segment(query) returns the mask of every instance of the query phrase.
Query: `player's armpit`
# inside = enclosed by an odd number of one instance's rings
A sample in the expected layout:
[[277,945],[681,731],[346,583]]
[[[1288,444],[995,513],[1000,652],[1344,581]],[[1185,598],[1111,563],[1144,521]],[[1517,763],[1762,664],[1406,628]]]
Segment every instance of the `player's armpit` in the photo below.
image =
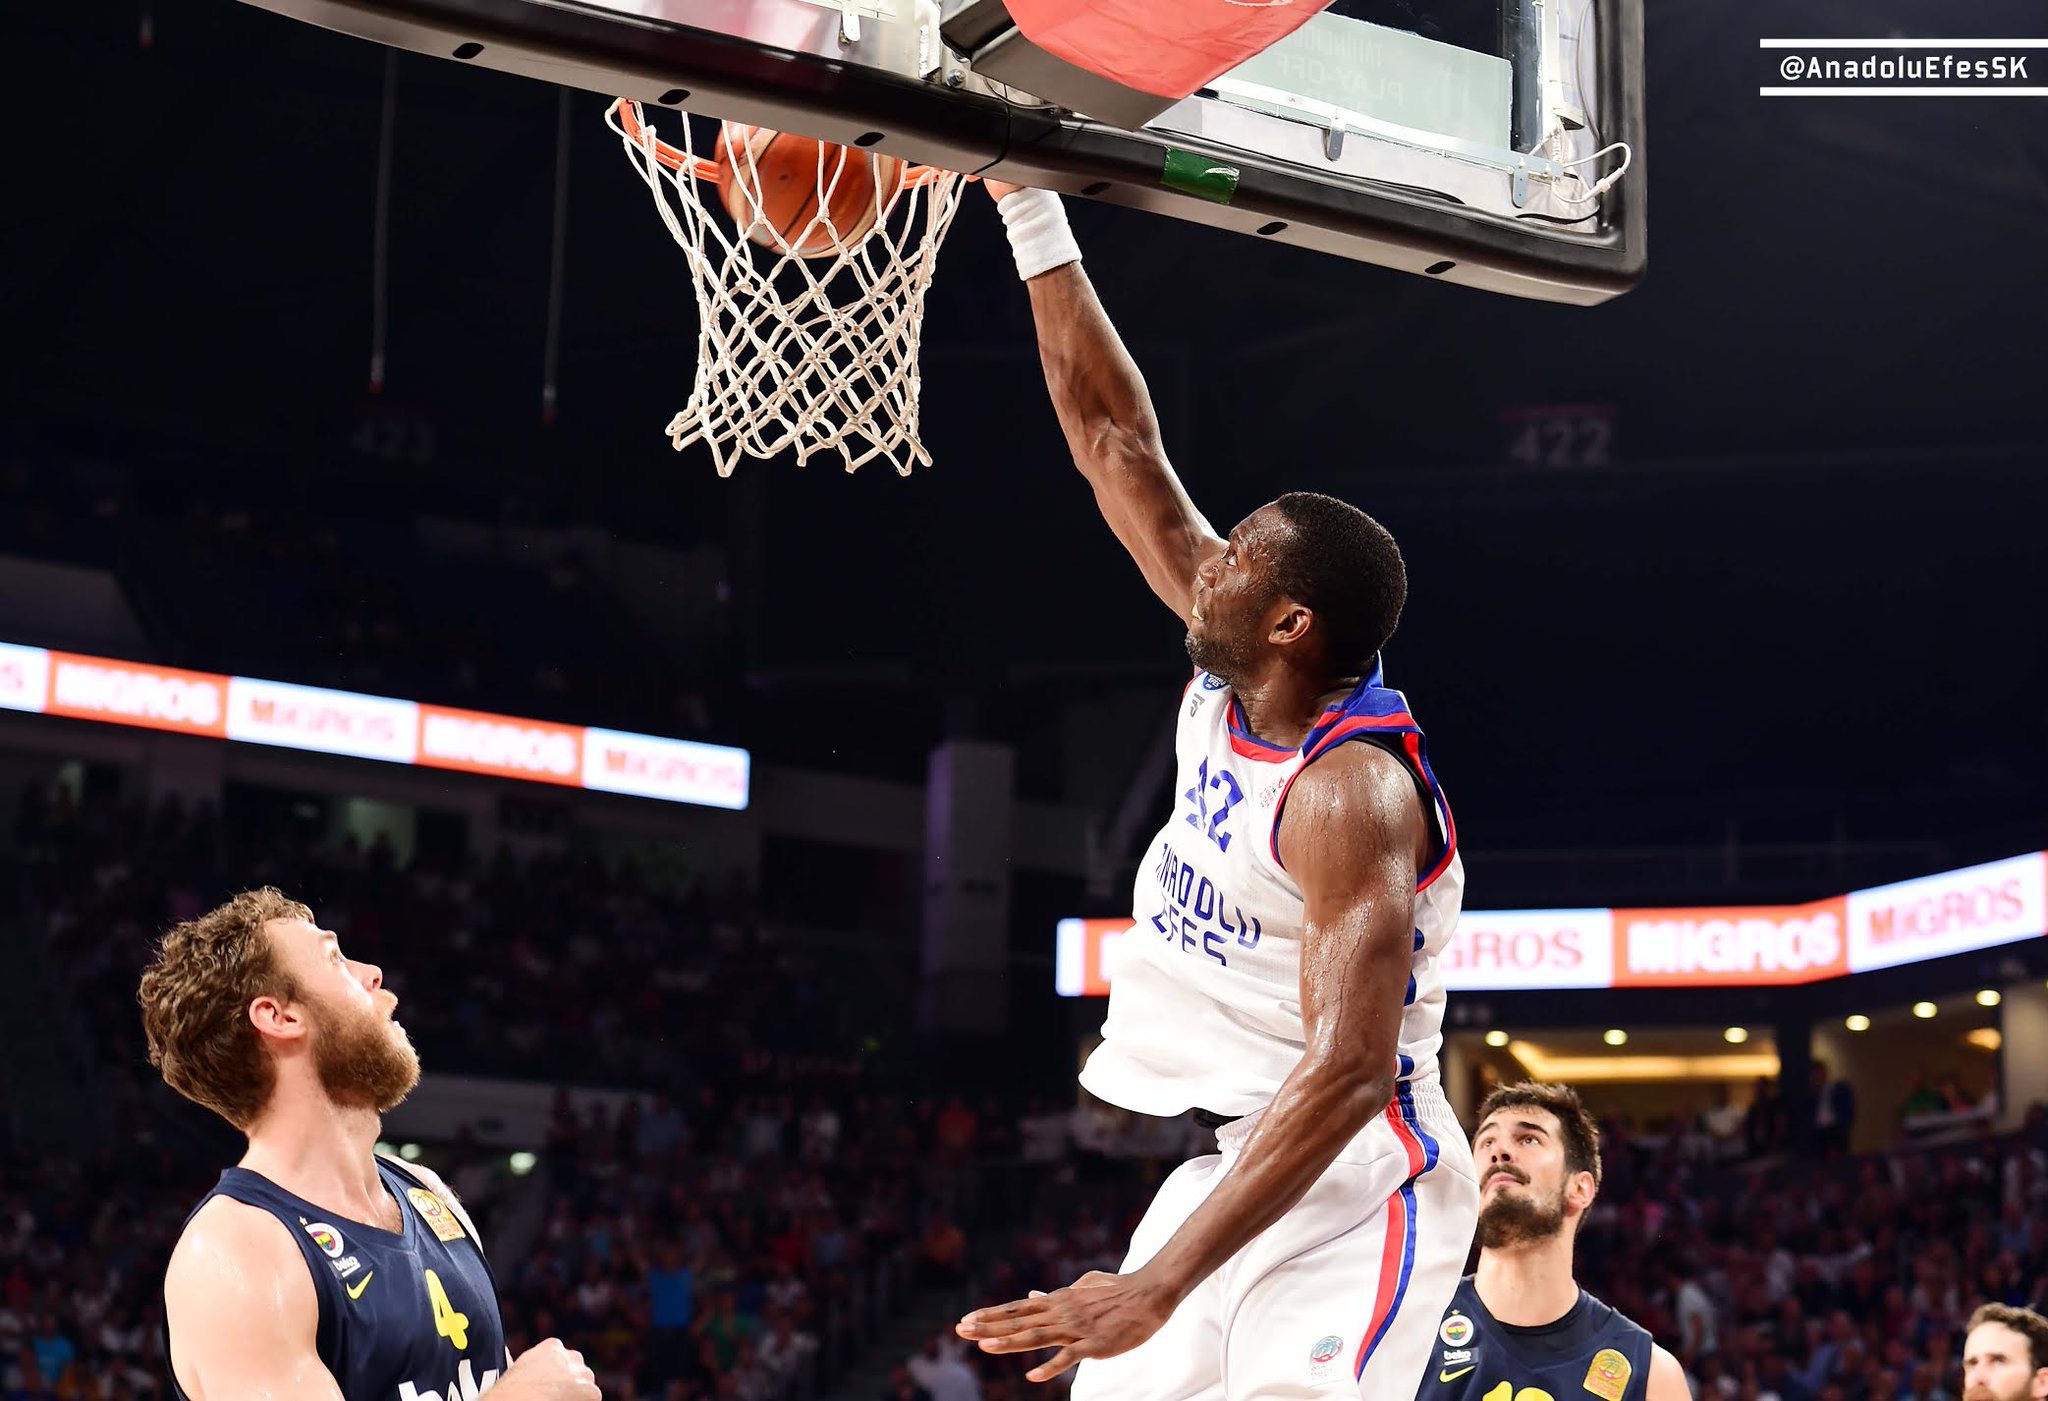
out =
[[1682,1366],[1673,1354],[1661,1346],[1653,1346],[1646,1387],[1646,1401],[1691,1401],[1691,1392]]
[[264,1401],[304,1398],[308,1401],[342,1401],[342,1393],[317,1353],[318,1301],[308,1266],[282,1223],[268,1212],[219,1196],[208,1202],[187,1226],[171,1258],[164,1283],[172,1367],[178,1382],[192,1401]]

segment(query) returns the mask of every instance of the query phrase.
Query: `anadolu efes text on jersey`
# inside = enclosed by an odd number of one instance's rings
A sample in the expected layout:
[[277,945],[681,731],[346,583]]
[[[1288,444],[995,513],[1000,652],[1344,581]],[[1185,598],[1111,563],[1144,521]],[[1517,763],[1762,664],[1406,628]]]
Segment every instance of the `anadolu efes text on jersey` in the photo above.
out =
[[1402,694],[1382,685],[1378,666],[1349,696],[1323,713],[1297,750],[1273,746],[1251,734],[1229,684],[1205,672],[1189,683],[1176,718],[1176,807],[1140,863],[1135,885],[1134,926],[1123,942],[1101,1043],[1082,1072],[1082,1085],[1101,1099],[1143,1114],[1174,1115],[1196,1108],[1227,1115],[1247,1114],[1268,1104],[1305,1049],[1299,982],[1305,903],[1302,890],[1278,858],[1278,828],[1292,782],[1305,768],[1346,742],[1370,742],[1397,756],[1413,775],[1434,830],[1433,859],[1417,881],[1413,961],[1399,1043],[1399,1080],[1434,1079],[1445,998],[1436,958],[1451,938],[1461,907],[1463,875],[1451,812],[1426,758],[1423,737]]

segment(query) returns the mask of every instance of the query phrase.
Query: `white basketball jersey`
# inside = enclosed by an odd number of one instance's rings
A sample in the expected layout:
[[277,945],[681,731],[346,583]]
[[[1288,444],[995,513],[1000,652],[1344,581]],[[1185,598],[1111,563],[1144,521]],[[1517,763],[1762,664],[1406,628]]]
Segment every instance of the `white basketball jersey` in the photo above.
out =
[[1299,982],[1305,903],[1300,887],[1278,860],[1277,828],[1291,782],[1306,766],[1346,741],[1376,742],[1402,758],[1428,796],[1437,842],[1435,858],[1418,882],[1412,966],[1398,1048],[1397,1080],[1403,1084],[1435,1079],[1445,997],[1436,959],[1451,937],[1461,907],[1463,876],[1450,811],[1428,765],[1420,732],[1401,693],[1382,686],[1377,666],[1349,697],[1325,711],[1297,750],[1269,745],[1249,733],[1229,684],[1200,672],[1185,691],[1176,725],[1176,807],[1141,862],[1135,885],[1134,927],[1118,944],[1103,1042],[1086,1064],[1080,1081],[1093,1095],[1136,1112],[1170,1117],[1197,1108],[1234,1117],[1268,1105],[1305,1050]]

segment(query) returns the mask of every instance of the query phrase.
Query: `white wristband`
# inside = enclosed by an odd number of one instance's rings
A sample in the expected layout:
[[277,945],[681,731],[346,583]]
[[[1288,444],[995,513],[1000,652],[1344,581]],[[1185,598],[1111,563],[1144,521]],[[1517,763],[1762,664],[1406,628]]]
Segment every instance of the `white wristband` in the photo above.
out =
[[1081,252],[1071,231],[1060,197],[1050,190],[1024,189],[1011,193],[997,204],[1006,228],[1020,278],[1027,280],[1066,264],[1081,260]]

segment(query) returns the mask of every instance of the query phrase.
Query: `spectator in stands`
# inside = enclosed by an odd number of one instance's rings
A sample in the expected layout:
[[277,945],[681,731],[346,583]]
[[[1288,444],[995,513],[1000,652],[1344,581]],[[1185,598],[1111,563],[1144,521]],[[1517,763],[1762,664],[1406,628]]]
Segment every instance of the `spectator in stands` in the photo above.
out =
[[963,1345],[956,1339],[941,1336],[930,1339],[919,1354],[909,1359],[905,1365],[918,1386],[929,1395],[932,1401],[983,1401],[979,1374],[963,1359]]
[[1850,1144],[1855,1114],[1855,1092],[1846,1078],[1831,1075],[1829,1065],[1816,1059],[1810,1070],[1815,1146],[1820,1153],[1846,1153]]
[[966,1281],[967,1241],[959,1226],[948,1217],[935,1213],[929,1219],[919,1245],[919,1280],[926,1287],[958,1286]]
[[1072,1138],[1074,1111],[1070,1108],[1057,1108],[1041,1097],[1035,1097],[1018,1125],[1021,1156],[1025,1162],[1039,1164],[1055,1163],[1066,1157]]
[[1916,1073],[1909,1078],[1908,1091],[1902,1103],[1900,1113],[1902,1122],[1925,1116],[1943,1112],[1947,1107],[1943,1096],[1934,1090],[1924,1074]]
[[30,1344],[38,1370],[51,1386],[59,1390],[66,1390],[70,1384],[67,1375],[77,1358],[77,1348],[61,1326],[55,1314],[47,1312],[40,1317],[38,1328]]
[[1754,1159],[1774,1150],[1782,1141],[1780,1126],[1780,1108],[1774,1081],[1761,1075],[1756,1081],[1744,1122],[1744,1136],[1747,1156]]
[[893,1371],[888,1385],[882,1394],[882,1401],[934,1401],[929,1393],[915,1382],[907,1365],[898,1365]]
[[787,1390],[803,1375],[818,1351],[819,1341],[813,1334],[800,1330],[787,1309],[771,1306],[769,1329],[759,1342],[759,1356],[775,1378],[778,1389]]
[[1666,1285],[1679,1329],[1679,1356],[1691,1365],[1716,1353],[1718,1346],[1718,1323],[1712,1301],[1696,1276],[1696,1267],[1688,1263],[1684,1268],[1667,1271]]

